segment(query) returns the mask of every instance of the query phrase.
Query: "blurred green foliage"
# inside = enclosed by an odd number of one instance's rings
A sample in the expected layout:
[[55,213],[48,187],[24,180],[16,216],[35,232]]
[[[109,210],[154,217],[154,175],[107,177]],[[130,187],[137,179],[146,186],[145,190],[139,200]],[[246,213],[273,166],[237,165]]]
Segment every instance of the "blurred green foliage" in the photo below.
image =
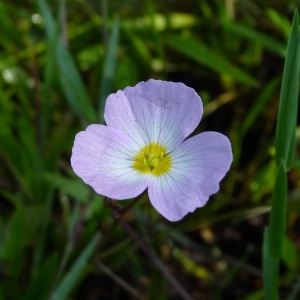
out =
[[[0,2],[0,160],[0,299],[170,299],[187,298],[182,290],[186,290],[191,299],[263,299],[262,260],[263,229],[268,223],[268,215],[276,171],[275,154],[275,131],[284,59],[294,11],[300,1],[239,1],[199,0],[175,1],[137,0],[83,1],[18,0]],[[106,95],[150,77],[183,82],[197,91],[205,104],[205,115],[197,131],[214,130],[224,133],[231,139],[234,153],[234,164],[221,185],[220,192],[212,197],[207,205],[177,223],[169,223],[156,213],[144,196],[124,217],[135,235],[110,219],[110,211],[104,207],[101,196],[96,194],[73,173],[69,161],[75,134],[93,122],[102,122]],[[295,161],[288,174],[287,236],[283,243],[279,282],[279,299],[296,298],[300,286],[296,284],[300,266],[299,255],[300,194],[299,189],[300,165],[298,148]],[[295,144],[299,145],[299,127]],[[147,246],[148,252],[143,251],[141,244]]]

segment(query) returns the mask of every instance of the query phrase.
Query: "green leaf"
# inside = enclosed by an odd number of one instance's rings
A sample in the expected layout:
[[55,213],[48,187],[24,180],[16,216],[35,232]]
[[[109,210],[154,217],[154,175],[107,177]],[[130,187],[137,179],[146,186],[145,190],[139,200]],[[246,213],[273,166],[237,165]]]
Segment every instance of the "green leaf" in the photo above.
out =
[[266,13],[268,17],[277,28],[283,35],[286,39],[287,41],[290,34],[291,29],[291,25],[290,22],[281,12],[271,8],[267,8],[266,11]]
[[43,87],[41,91],[41,98],[42,102],[41,109],[41,121],[42,131],[43,147],[48,136],[49,124],[50,117],[52,112],[52,91],[56,77],[57,72],[56,57],[56,48],[58,36],[57,34],[53,34],[48,40],[47,45],[47,49],[45,61],[44,76],[44,82]]
[[52,49],[54,43],[56,42],[55,52],[55,56],[58,69],[58,77],[65,95],[69,104],[72,109],[80,118],[83,124],[87,122],[92,123],[96,123],[96,114],[92,106],[88,95],[86,91],[78,70],[72,57],[68,49],[58,35],[57,27],[46,1],[42,0],[38,0],[39,7],[45,23],[48,41],[49,46],[51,43],[50,49]]
[[298,252],[295,244],[286,236],[285,236],[283,241],[282,250],[282,258],[288,268],[292,270],[296,270],[298,268],[300,259],[299,258]]
[[43,0],[37,0],[40,12],[41,12],[44,22],[48,41],[55,33],[57,29],[57,25],[51,13],[51,11],[48,5],[47,6],[47,1]]
[[49,292],[49,287],[51,286],[57,268],[58,262],[58,257],[57,253],[54,253],[45,261],[39,270],[35,277],[31,282],[29,287],[25,295],[24,299],[26,300],[39,299],[39,300],[46,299],[47,295]]
[[[3,48],[7,50],[12,47],[16,47],[20,48],[24,47],[22,38],[21,40],[19,34],[19,33],[16,29],[16,25],[11,17],[11,9],[8,5],[9,3],[10,2],[6,3],[3,1],[0,2],[0,17],[1,21],[0,23],[1,39],[0,44]],[[16,14],[16,11],[12,12]]]
[[100,123],[104,124],[104,111],[106,99],[112,91],[113,84],[115,76],[117,57],[117,53],[119,42],[119,35],[120,21],[118,16],[117,16],[113,25],[111,36],[109,40],[106,58],[103,73],[103,75],[100,87],[99,112]]
[[285,234],[286,224],[287,199],[287,177],[286,172],[283,161],[281,161],[277,173],[272,197],[272,201],[270,217],[269,234],[269,247],[270,253],[274,256],[278,258],[281,256],[281,251]]
[[73,197],[79,201],[82,202],[86,202],[90,196],[91,192],[90,187],[85,184],[84,184],[82,180],[78,178],[74,179],[75,178],[68,178],[58,174],[52,173],[45,173],[44,176],[45,180],[52,186],[59,189],[64,193]]
[[[20,151],[20,143],[11,135],[5,133],[7,132],[0,131],[0,138],[3,142],[1,146],[0,152],[3,157],[4,162],[8,165],[12,173],[17,180],[20,185],[25,193],[28,197],[32,198],[32,190],[30,189],[30,185],[27,171],[29,170],[28,165],[28,159],[26,155],[25,151]],[[31,171],[32,174],[32,170]]]
[[96,115],[84,86],[78,70],[70,53],[66,46],[63,43],[61,39],[59,39],[57,47],[56,57],[58,66],[59,77],[61,85],[70,106],[83,122],[94,123],[96,122]]
[[243,38],[245,38],[251,41],[256,44],[259,44],[269,50],[279,55],[280,56],[284,56],[286,52],[285,45],[279,42],[275,39],[265,34],[259,32],[255,30],[237,23],[230,22],[226,21],[228,22],[223,22],[224,28],[230,33],[234,35],[238,35]]
[[28,241],[28,227],[24,226],[26,223],[26,219],[24,207],[20,206],[14,213],[11,219],[9,229],[7,233],[8,238],[4,249],[3,250],[3,256],[6,260],[8,271],[12,276],[18,276],[22,270],[25,264],[24,257],[24,253],[26,245]]
[[63,300],[67,298],[69,294],[76,284],[79,279],[79,278],[89,259],[96,247],[99,240],[100,236],[99,234],[96,234],[87,246],[83,251],[77,260],[74,264],[71,269],[65,276],[58,287],[53,294],[50,299],[53,300]]
[[265,228],[264,232],[263,247],[263,277],[265,293],[264,294],[264,299],[267,300],[277,300],[278,276],[279,262],[279,259],[275,257],[270,253],[269,244],[270,244],[269,239],[269,228]]
[[287,54],[285,62],[281,91],[276,134],[276,161],[278,166],[280,162],[282,158],[288,171],[293,163],[295,151],[295,147],[296,126],[298,106],[299,86],[299,25],[298,12],[296,9],[294,16],[291,32],[287,48]]
[[257,81],[252,77],[236,66],[232,64],[225,58],[219,55],[218,53],[204,45],[194,38],[190,36],[176,35],[173,35],[166,37],[166,43],[171,47],[198,63],[207,67],[217,72],[222,74],[226,74],[238,82],[251,86],[257,86]]
[[241,142],[247,132],[255,122],[258,116],[263,112],[266,105],[269,100],[271,99],[274,92],[279,83],[279,78],[275,77],[277,78],[272,79],[264,88],[251,109],[247,114],[246,118],[243,122],[241,129],[239,133]]

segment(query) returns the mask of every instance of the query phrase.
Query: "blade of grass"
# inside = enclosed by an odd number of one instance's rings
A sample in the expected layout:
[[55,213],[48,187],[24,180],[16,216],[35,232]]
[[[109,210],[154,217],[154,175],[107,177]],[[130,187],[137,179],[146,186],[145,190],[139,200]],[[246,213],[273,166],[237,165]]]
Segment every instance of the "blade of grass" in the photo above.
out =
[[55,22],[50,10],[50,9],[45,0],[37,0],[38,6],[41,13],[44,21],[47,38],[49,40],[55,33],[57,29],[56,22]]
[[238,136],[237,140],[232,140],[233,147],[235,155],[235,159],[234,164],[240,163],[239,162],[242,149],[241,145],[242,145],[244,138],[249,130],[250,130],[257,119],[261,115],[264,110],[266,105],[267,105],[268,101],[271,101],[273,95],[279,83],[279,76],[270,81],[262,91],[255,101],[251,109],[247,114],[241,125]]
[[117,53],[119,42],[119,35],[120,21],[118,15],[114,22],[112,30],[107,49],[107,53],[105,62],[103,72],[102,80],[100,85],[99,108],[98,112],[100,123],[104,124],[104,110],[107,96],[112,92],[112,90],[114,79],[116,68],[117,57]]
[[88,95],[84,87],[84,85],[74,61],[69,51],[60,37],[55,38],[55,35],[58,35],[57,25],[45,0],[38,0],[39,8],[44,19],[48,42],[57,42],[55,49],[55,55],[58,71],[58,77],[67,100],[71,108],[78,116],[82,122],[84,126],[86,122],[91,123],[96,123],[96,114],[92,106]]
[[68,234],[68,238],[65,249],[58,267],[57,271],[53,285],[55,287],[57,282],[60,280],[61,276],[64,272],[74,247],[74,241],[75,227],[79,217],[79,209],[78,204],[77,202],[72,214],[70,222]]
[[33,192],[30,188],[29,179],[26,175],[27,166],[26,163],[28,160],[25,155],[23,151],[19,152],[20,145],[12,136],[1,130],[0,134],[0,138],[2,142],[1,148],[2,158],[3,156],[3,161],[10,169],[13,175],[17,180],[23,191],[26,196],[33,199]]
[[[148,17],[149,17],[150,22],[149,35],[151,38],[153,42],[154,47],[156,54],[157,59],[161,60],[161,63],[165,61],[164,57],[164,53],[162,37],[161,34],[159,34],[158,30],[159,26],[157,26],[159,22],[154,21],[159,18],[159,14],[156,13],[156,9],[154,4],[152,0],[146,0],[145,5]],[[175,20],[174,18],[173,21]]]
[[285,236],[282,247],[282,253],[281,258],[285,265],[292,271],[297,270],[297,266],[298,267],[300,262],[300,258],[298,254],[297,245],[287,236]]
[[274,9],[270,8],[266,8],[266,13],[268,17],[277,28],[283,35],[286,39],[287,41],[289,36],[290,35],[291,27],[290,21],[278,11]]
[[287,197],[287,178],[283,160],[282,162],[281,160],[276,177],[272,200],[272,204],[270,216],[269,231],[268,235],[269,237],[269,247],[270,253],[274,256],[278,258],[281,256],[281,251],[285,234],[286,224]]
[[295,150],[296,125],[298,105],[299,85],[299,23],[297,10],[295,10],[292,27],[287,49],[287,55],[285,63],[282,84],[276,132],[276,154],[275,158],[278,166],[271,206],[270,223],[270,228],[265,230],[263,253],[263,269],[265,293],[265,299],[278,299],[278,268],[284,239],[286,224],[287,194],[287,178],[286,173],[290,168],[293,162]]
[[2,1],[0,3],[0,16],[1,22],[0,26],[1,32],[1,39],[0,44],[3,48],[7,50],[12,47],[12,45],[21,49],[24,47],[22,38],[21,40],[19,34],[19,33],[16,29],[16,25],[10,16],[8,8],[10,3],[6,3]]
[[[41,127],[43,141],[45,142],[46,138],[48,135],[48,130],[52,104],[51,93],[53,86],[54,81],[57,73],[56,62],[55,48],[57,44],[58,34],[54,34],[57,30],[56,24],[52,23],[50,18],[49,20],[49,15],[45,12],[43,16],[45,23],[50,24],[45,28],[51,31],[51,32],[46,32],[47,36],[48,36],[46,44],[47,44],[47,49],[45,58],[44,79],[43,86],[41,90],[41,99],[42,103],[41,108],[41,121],[42,129]],[[53,34],[50,33],[52,32],[53,29]]]
[[56,56],[58,67],[60,83],[61,83],[64,93],[67,99],[70,106],[73,110],[78,116],[81,120],[84,126],[86,122],[91,123],[96,123],[96,115],[86,91],[83,84],[82,80],[76,67],[73,59],[69,51],[60,39],[58,42]]
[[280,78],[276,77],[269,82],[263,90],[262,92],[257,99],[243,122],[241,129],[239,133],[240,137],[240,142],[242,141],[244,137],[247,132],[255,122],[258,116],[261,114],[265,107],[267,103],[272,97],[276,88],[279,84],[279,79]]
[[213,50],[202,44],[197,40],[190,36],[175,35],[171,35],[166,38],[166,42],[169,46],[200,64],[205,66],[219,73],[227,74],[233,79],[246,85],[253,86],[257,86],[257,81],[252,77],[236,66],[232,64]]
[[88,186],[83,183],[82,181],[77,178],[74,179],[68,178],[64,176],[50,172],[43,174],[44,178],[49,185],[60,190],[62,192],[73,197],[79,201],[80,202],[86,202],[88,199],[90,194],[90,190]]
[[[11,218],[9,226],[9,230],[6,234],[8,238],[2,253],[2,257],[4,257],[6,262],[6,267],[7,271],[6,272],[11,275],[18,276],[20,275],[24,266],[24,253],[26,246],[27,240],[29,233],[29,229],[25,227],[24,229],[24,224],[26,224],[26,214],[24,206],[20,205]],[[22,235],[19,234],[22,232]]]
[[264,299],[269,300],[274,300],[278,299],[277,295],[278,279],[278,275],[279,259],[271,255],[269,247],[269,228],[265,228],[264,233],[263,254],[263,277],[265,293],[264,294]]
[[58,287],[55,291],[50,298],[52,300],[63,300],[67,298],[72,289],[75,285],[79,279],[79,278],[89,259],[96,247],[101,236],[97,233],[83,251],[72,267],[71,269],[65,276]]
[[46,299],[46,297],[49,292],[49,285],[50,287],[53,280],[53,276],[55,275],[55,271],[57,267],[58,261],[58,256],[56,252],[49,257],[47,258],[41,267],[36,275],[31,282],[27,290],[23,299],[25,300],[38,299]]
[[228,270],[227,274],[226,274],[220,284],[220,287],[224,292],[227,287],[228,287],[230,283],[234,281],[238,274],[243,268],[243,267],[249,258],[250,255],[252,251],[251,247],[248,246],[245,252],[236,262],[232,268]]
[[295,146],[296,124],[298,108],[299,84],[299,24],[298,11],[296,10],[294,15],[290,37],[288,42],[286,59],[284,68],[279,107],[278,118],[276,132],[276,161],[278,166],[283,158],[287,171],[290,169],[293,163],[295,151],[294,144]]
[[172,251],[172,255],[182,266],[187,272],[189,272],[195,276],[199,278],[205,282],[207,282],[211,279],[211,275],[205,267],[202,267],[197,264],[191,259],[182,251],[179,248],[175,247]]
[[259,32],[255,30],[237,23],[229,22],[227,21],[222,23],[225,29],[226,30],[231,34],[235,35],[239,35],[240,37],[245,38],[255,43],[255,44],[259,44],[266,48],[267,49],[279,55],[280,56],[284,57],[286,53],[285,45],[276,40],[277,39],[272,38],[265,34]]

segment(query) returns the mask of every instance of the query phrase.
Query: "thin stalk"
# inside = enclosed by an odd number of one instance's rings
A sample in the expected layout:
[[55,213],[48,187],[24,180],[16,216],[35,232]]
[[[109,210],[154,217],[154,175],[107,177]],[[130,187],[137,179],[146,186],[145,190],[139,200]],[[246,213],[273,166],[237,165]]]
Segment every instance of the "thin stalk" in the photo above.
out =
[[136,289],[116,274],[110,269],[104,265],[101,261],[97,261],[96,264],[103,273],[104,273],[118,284],[124,289],[137,299],[144,300],[146,300],[146,298],[139,293]]
[[115,229],[121,217],[126,213],[143,197],[144,193],[143,193],[131,201],[131,203],[126,206],[125,207],[118,204],[116,200],[111,199],[107,197],[104,198],[103,203],[104,201],[104,206],[112,210],[111,215],[111,216],[114,220],[114,221],[109,231],[101,241],[101,245],[104,245],[111,235]]
[[151,260],[162,273],[169,282],[180,295],[183,299],[188,300],[192,300],[192,299],[187,292],[176,279],[172,275],[157,255],[150,251],[147,246],[142,239],[127,222],[120,218],[119,222],[123,228],[126,233],[133,238],[133,239],[136,243],[141,249]]

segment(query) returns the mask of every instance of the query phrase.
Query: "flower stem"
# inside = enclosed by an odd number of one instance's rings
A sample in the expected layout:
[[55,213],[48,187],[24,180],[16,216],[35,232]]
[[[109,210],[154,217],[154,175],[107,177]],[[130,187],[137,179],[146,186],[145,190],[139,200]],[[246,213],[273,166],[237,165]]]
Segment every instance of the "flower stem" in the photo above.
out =
[[129,211],[143,196],[144,194],[143,192],[142,194],[135,198],[126,206],[125,207],[117,203],[117,201],[107,197],[104,198],[104,206],[110,209],[111,209],[111,217],[116,220],[120,219],[123,215]]
[[124,289],[129,292],[132,296],[136,298],[136,299],[145,300],[146,298],[141,295],[138,291],[137,289],[136,289],[125,281],[125,280],[116,274],[110,269],[106,266],[99,260],[96,263],[100,270],[112,279]]
[[156,266],[163,274],[165,277],[181,296],[183,299],[188,300],[192,300],[192,299],[187,292],[180,284],[171,274],[160,259],[156,254],[150,251],[145,243],[142,239],[127,222],[120,218],[119,222],[127,234],[132,237],[132,238],[141,249],[152,261]]
[[106,208],[111,209],[111,217],[115,220],[110,228],[109,233],[105,235],[101,242],[101,245],[104,245],[109,238],[111,234],[112,234],[120,220],[123,216],[126,213],[143,197],[144,193],[142,193],[142,194],[132,200],[128,205],[124,207],[117,203],[117,201],[107,197],[106,196],[103,200],[104,205]]

